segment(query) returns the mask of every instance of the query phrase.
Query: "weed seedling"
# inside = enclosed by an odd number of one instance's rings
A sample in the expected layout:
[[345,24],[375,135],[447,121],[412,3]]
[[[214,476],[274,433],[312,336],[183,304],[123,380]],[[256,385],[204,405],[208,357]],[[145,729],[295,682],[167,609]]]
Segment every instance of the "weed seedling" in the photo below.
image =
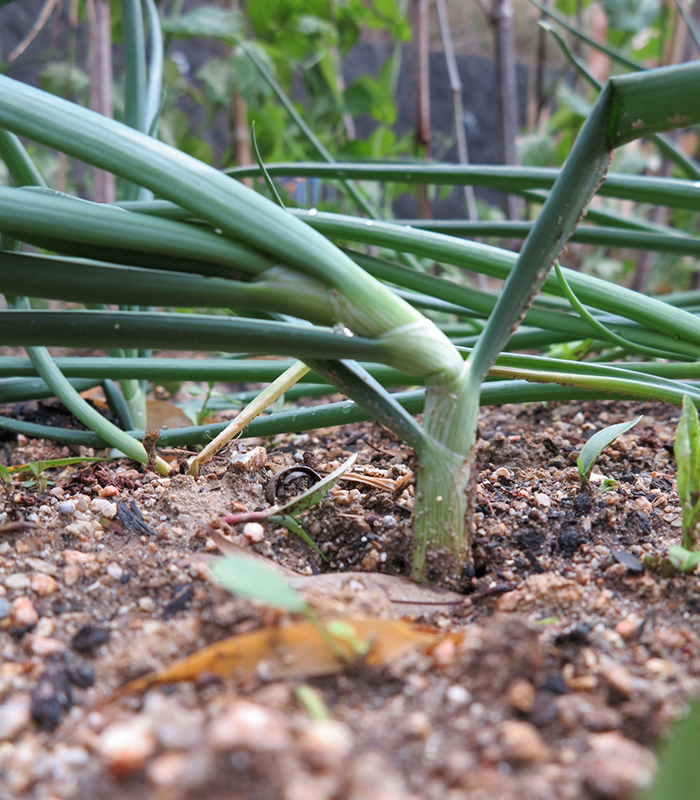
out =
[[677,491],[682,512],[683,546],[687,551],[696,551],[700,549],[700,432],[698,422],[698,414],[694,404],[688,395],[684,395],[681,416],[677,429],[674,445],[674,452],[677,468]]
[[[582,488],[586,487],[593,466],[604,449],[608,446],[619,436],[628,431],[642,420],[642,415],[634,420],[609,426],[597,432],[585,443],[577,460],[577,464]],[[601,485],[601,491],[608,491],[615,487],[614,479],[606,478]]]

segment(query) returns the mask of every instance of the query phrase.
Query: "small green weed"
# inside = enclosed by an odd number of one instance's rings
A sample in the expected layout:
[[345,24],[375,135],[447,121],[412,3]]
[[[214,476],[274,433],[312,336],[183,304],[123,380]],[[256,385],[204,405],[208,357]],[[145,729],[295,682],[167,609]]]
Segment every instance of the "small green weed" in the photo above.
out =
[[[577,460],[578,469],[582,488],[586,487],[592,468],[602,451],[608,446],[619,436],[628,431],[642,420],[642,415],[634,420],[609,426],[597,432],[585,443]],[[614,487],[615,481],[607,477],[601,486],[602,491],[608,491]]]

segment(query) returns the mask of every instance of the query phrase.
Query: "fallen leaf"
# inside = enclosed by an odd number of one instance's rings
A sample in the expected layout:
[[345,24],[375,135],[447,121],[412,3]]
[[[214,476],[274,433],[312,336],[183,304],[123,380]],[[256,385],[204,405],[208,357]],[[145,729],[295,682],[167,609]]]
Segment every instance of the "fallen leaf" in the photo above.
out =
[[208,532],[224,555],[244,555],[257,561],[264,561],[266,566],[284,577],[288,584],[293,588],[301,591],[311,589],[327,592],[342,590],[350,581],[355,585],[359,584],[367,590],[381,590],[401,615],[426,613],[436,607],[454,607],[463,606],[470,600],[467,596],[448,590],[426,584],[417,584],[406,577],[374,572],[331,572],[308,576],[299,574],[254,552],[240,548],[214,528]]
[[[349,628],[355,641],[368,644],[369,648],[362,662],[371,667],[383,666],[416,647],[430,648],[444,638],[444,634],[415,626],[399,620],[363,618],[350,618],[317,623],[306,620],[282,627],[275,627],[231,637],[202,649],[161,671],[152,673],[129,683],[111,697],[110,701],[122,696],[138,692],[159,684],[194,680],[205,673],[234,679],[242,683],[258,675],[266,680],[336,674],[358,660],[347,633]],[[334,627],[341,623],[345,632],[343,636],[333,634]]]
[[180,407],[166,401],[156,400],[148,400],[146,404],[147,408],[147,415],[148,427],[151,429],[161,429],[165,427],[172,429],[192,426],[192,422],[185,414]]

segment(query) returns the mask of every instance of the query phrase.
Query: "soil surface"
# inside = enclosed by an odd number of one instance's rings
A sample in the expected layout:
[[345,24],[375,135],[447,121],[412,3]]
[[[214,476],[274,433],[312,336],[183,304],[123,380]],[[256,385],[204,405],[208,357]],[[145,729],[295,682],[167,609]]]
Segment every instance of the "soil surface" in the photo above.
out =
[[[592,402],[504,407],[482,411],[475,547],[476,573],[470,593],[449,605],[400,603],[357,572],[407,574],[410,569],[413,453],[380,427],[371,423],[268,440],[244,440],[212,462],[197,479],[174,471],[167,479],[124,462],[81,465],[46,472],[47,486],[15,484],[0,500],[0,798],[192,799],[201,797],[300,800],[466,800],[634,798],[654,775],[654,746],[700,688],[700,580],[696,574],[669,577],[642,567],[643,555],[663,554],[681,533],[672,446],[679,410],[664,405]],[[413,647],[377,666],[358,659],[336,675],[274,678],[265,670],[222,678],[204,670],[194,681],[166,684],[111,700],[123,684],[228,637],[293,624],[295,618],[229,594],[212,583],[207,569],[219,553],[219,536],[308,577],[305,595],[321,618],[409,619],[438,634],[429,648]],[[301,520],[328,561],[287,530],[271,524],[221,525],[219,516],[267,507],[272,490],[280,499],[306,488],[303,477],[269,483],[284,468],[303,466],[326,474],[356,452],[355,479],[343,481]],[[588,490],[581,489],[575,462],[582,445],[594,430],[644,413],[643,422],[603,452]],[[75,450],[19,437],[1,441],[0,464],[13,465],[76,454]],[[317,585],[312,576],[350,571],[354,575]],[[602,492],[603,476],[616,482]]]

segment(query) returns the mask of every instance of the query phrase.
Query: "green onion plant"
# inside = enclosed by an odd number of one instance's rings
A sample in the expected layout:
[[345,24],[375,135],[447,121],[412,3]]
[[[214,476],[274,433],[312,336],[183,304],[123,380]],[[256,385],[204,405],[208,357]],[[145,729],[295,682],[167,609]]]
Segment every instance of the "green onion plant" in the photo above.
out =
[[[293,363],[261,361],[250,356],[290,356],[306,365],[294,371],[295,391],[342,392],[349,401],[258,417],[246,429],[252,436],[374,418],[413,447],[420,465],[416,477],[413,577],[464,588],[472,577],[472,506],[478,409],[481,402],[608,396],[650,397],[680,404],[684,395],[700,406],[700,319],[690,310],[570,270],[548,275],[596,192],[700,210],[700,185],[688,179],[649,179],[606,175],[612,151],[622,143],[700,122],[700,63],[613,77],[605,84],[561,171],[381,164],[268,165],[268,175],[315,175],[344,183],[353,198],[362,192],[352,179],[486,185],[515,192],[547,190],[537,221],[515,234],[526,236],[520,255],[461,237],[476,229],[434,231],[375,219],[285,209],[235,179],[262,175],[260,166],[225,174],[151,137],[160,97],[139,58],[127,74],[127,126],[4,76],[0,80],[0,150],[17,185],[0,188],[0,230],[6,243],[0,256],[0,289],[11,302],[0,314],[0,344],[26,348],[29,359],[0,357],[0,400],[54,392],[91,430],[60,431],[0,417],[0,427],[73,443],[108,444],[145,463],[142,416],[127,433],[87,413],[74,381],[120,381],[124,395],[142,381],[172,379],[274,381]],[[36,142],[119,176],[126,188],[119,205],[105,207],[44,189],[17,136]],[[581,227],[578,232],[604,244],[697,255],[696,237],[622,222],[612,217],[602,229]],[[586,340],[603,361],[573,362],[546,356],[548,347],[573,340]],[[208,425],[161,433],[160,444],[201,444],[212,440],[224,426]],[[138,358],[153,348],[230,354],[204,360]],[[460,276],[465,269],[505,281],[498,295],[471,289]],[[46,347],[107,348],[110,358],[51,358]],[[65,301],[82,307],[34,310],[26,297]],[[144,30],[125,14],[125,23],[143,53]],[[419,258],[444,265],[442,278],[423,271]],[[38,253],[17,252],[10,240],[34,245]],[[365,243],[381,248],[378,257],[361,252]],[[545,351],[545,356],[512,352],[519,349]]]

